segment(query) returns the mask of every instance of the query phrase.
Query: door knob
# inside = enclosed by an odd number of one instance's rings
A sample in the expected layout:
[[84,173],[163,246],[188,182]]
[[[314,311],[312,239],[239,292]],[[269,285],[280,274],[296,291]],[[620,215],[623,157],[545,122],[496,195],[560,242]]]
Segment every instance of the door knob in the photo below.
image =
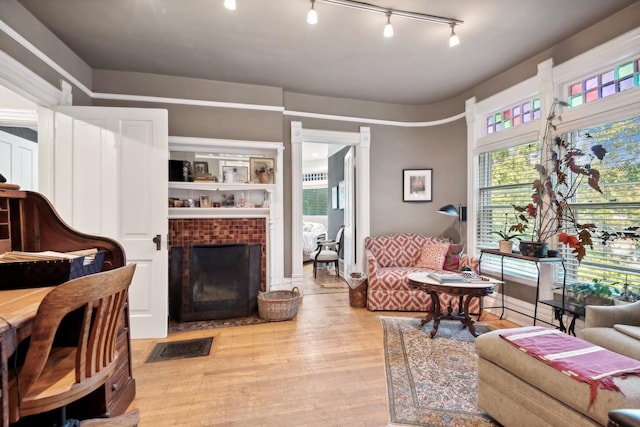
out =
[[152,240],[156,245],[156,250],[160,251],[161,249],[161,235],[157,234]]

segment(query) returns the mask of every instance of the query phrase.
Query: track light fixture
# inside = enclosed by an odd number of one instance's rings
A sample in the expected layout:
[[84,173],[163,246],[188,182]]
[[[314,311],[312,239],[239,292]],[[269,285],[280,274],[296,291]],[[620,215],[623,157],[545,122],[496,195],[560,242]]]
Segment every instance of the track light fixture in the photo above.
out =
[[318,16],[314,6],[315,6],[315,0],[311,0],[311,8],[308,13],[307,16],[307,23],[313,25],[317,24],[318,20]]
[[[391,15],[416,20],[449,25],[451,29],[449,41],[450,48],[460,44],[460,40],[454,29],[456,25],[461,25],[464,21],[446,17],[402,10],[385,8],[372,4],[360,1],[352,0],[317,0],[318,2],[332,4],[372,12],[386,14],[387,20],[383,34],[385,38],[394,36],[394,30],[390,21]],[[316,0],[310,0],[311,7],[307,15],[307,22],[313,26],[318,23],[318,15],[315,9],[315,4]],[[230,10],[236,10],[236,0],[224,0],[224,7]]]
[[[318,2],[332,4],[371,12],[382,13],[387,16],[387,23],[384,30],[384,37],[391,37],[393,34],[393,28],[390,22],[390,17],[393,13],[394,16],[447,25],[451,26],[452,31],[450,39],[450,46],[455,46],[460,42],[458,37],[452,28],[456,25],[461,25],[463,21],[451,18],[434,15],[395,9],[384,8],[376,5],[354,0],[317,0]],[[312,10],[314,1],[312,0]]]
[[460,44],[460,40],[458,36],[455,32],[455,23],[451,23],[451,33],[449,41],[449,46],[452,47],[456,46]]
[[393,37],[394,33],[393,27],[390,21],[391,13],[389,10],[387,13],[387,22],[384,28],[384,32],[383,33],[384,37],[388,38]]

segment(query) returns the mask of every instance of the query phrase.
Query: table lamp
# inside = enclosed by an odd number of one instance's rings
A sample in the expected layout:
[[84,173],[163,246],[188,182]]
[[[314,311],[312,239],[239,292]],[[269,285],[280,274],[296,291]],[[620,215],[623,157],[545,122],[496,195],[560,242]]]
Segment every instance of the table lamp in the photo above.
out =
[[460,241],[462,241],[462,234],[461,223],[466,220],[466,207],[462,206],[455,207],[454,205],[450,204],[442,207],[436,212],[450,216],[454,216],[458,218],[458,229],[459,233]]

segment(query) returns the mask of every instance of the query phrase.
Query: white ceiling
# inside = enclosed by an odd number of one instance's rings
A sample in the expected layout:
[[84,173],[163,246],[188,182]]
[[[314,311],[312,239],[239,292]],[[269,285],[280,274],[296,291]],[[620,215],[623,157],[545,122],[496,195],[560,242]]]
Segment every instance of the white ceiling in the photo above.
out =
[[448,46],[449,26],[393,17],[395,36],[389,39],[382,38],[385,15],[316,2],[320,22],[314,27],[305,22],[310,3],[306,0],[237,0],[237,10],[232,12],[225,9],[221,0],[18,0],[93,68],[163,74],[278,87],[293,92],[405,104],[421,104],[435,102],[455,96],[631,4],[631,0],[368,0],[379,6],[448,17],[464,21],[456,30],[462,43],[453,49]]

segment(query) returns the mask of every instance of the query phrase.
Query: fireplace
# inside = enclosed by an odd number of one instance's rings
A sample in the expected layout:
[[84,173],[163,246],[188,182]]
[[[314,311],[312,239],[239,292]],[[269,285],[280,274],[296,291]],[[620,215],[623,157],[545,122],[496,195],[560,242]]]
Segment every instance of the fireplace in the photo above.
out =
[[257,295],[260,288],[261,276],[261,244],[250,245],[241,243],[239,244],[203,244],[171,248],[170,283],[171,295],[170,304],[172,317],[180,322],[191,321],[226,319],[248,317],[257,312]]
[[[181,308],[189,299],[190,247],[201,245],[214,245],[245,244],[251,246],[256,245],[260,248],[259,267],[259,289],[264,291],[266,286],[266,251],[267,243],[266,218],[170,218],[169,223],[169,237],[168,241],[169,251],[169,306],[171,319],[181,321],[189,321],[187,317],[180,315],[181,311],[185,313],[194,307],[187,307],[186,311]],[[207,316],[207,320],[214,320],[209,312],[198,312],[201,319]]]

